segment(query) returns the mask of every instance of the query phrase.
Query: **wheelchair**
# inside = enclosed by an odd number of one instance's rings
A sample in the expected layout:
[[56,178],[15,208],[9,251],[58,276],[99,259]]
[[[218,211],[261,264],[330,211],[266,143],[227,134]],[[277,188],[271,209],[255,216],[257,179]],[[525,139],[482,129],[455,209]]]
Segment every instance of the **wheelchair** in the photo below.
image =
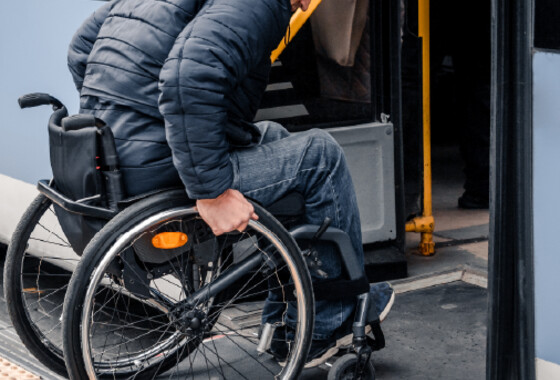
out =
[[[370,299],[369,286],[346,233],[329,226],[328,219],[320,226],[300,225],[298,221],[303,213],[303,198],[298,194],[291,194],[265,209],[253,202],[259,221],[251,221],[245,231],[215,236],[198,214],[193,201],[188,199],[183,189],[163,190],[126,200],[117,174],[116,154],[110,133],[101,121],[86,115],[67,116],[65,107],[47,94],[24,97],[23,105],[52,104],[55,110],[48,127],[62,127],[63,131],[92,130],[107,137],[100,138],[99,167],[106,168],[115,175],[107,177],[100,198],[90,195],[79,199],[64,192],[53,167],[54,181],[39,181],[40,194],[23,217],[10,245],[6,269],[6,297],[14,326],[31,352],[48,367],[73,379],[100,379],[181,378],[207,378],[211,379],[264,378],[296,379],[303,370],[311,342],[315,298],[341,297],[350,293],[359,297],[354,319],[352,347],[332,365],[328,379],[375,379],[375,373],[370,359],[373,351],[383,348],[385,343],[375,308]],[[34,229],[44,230],[41,218],[49,208],[59,220],[62,210],[90,220],[103,220],[83,240],[62,236],[59,230],[47,234],[66,243],[64,248],[79,251],[72,258],[25,253]],[[342,280],[323,279],[312,283],[311,277],[325,278],[314,244],[328,241],[338,248],[347,276]],[[35,310],[46,299],[57,306],[42,312],[50,317],[37,316]],[[76,267],[51,268],[64,258]],[[62,315],[59,300],[64,297]],[[103,203],[87,203],[93,198]]]

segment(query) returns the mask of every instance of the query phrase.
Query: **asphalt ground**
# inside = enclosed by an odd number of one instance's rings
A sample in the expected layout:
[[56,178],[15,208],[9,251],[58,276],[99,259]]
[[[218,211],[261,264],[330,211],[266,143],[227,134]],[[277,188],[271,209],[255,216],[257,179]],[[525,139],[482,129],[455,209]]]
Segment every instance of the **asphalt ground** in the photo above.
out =
[[[375,353],[373,359],[378,379],[390,380],[395,379],[484,379],[485,363],[487,292],[485,288],[460,281],[455,281],[450,283],[432,286],[397,294],[394,306],[386,321],[382,325],[387,343],[385,349]],[[30,355],[19,341],[8,319],[5,301],[2,297],[0,301],[0,357],[8,360],[45,379],[57,379],[57,376],[43,367]],[[328,365],[320,368],[305,371],[300,378],[308,380],[326,379]],[[224,359],[239,362],[245,355],[235,346],[244,342],[232,343],[231,356]],[[234,373],[225,378],[239,378]],[[180,370],[174,378],[182,378]],[[165,375],[160,378],[170,378]],[[405,281],[400,284],[409,284]]]
[[485,379],[487,295],[486,289],[460,281],[448,284],[440,285],[399,295],[390,316],[382,326],[386,336],[387,346],[375,355],[374,362],[378,379],[389,380],[405,379],[410,380],[433,379]]

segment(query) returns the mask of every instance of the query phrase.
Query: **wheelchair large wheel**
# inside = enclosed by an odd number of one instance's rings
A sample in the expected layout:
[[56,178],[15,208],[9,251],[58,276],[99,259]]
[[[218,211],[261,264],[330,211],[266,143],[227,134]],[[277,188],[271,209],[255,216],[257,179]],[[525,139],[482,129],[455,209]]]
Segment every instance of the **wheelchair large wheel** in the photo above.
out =
[[[65,299],[63,321],[65,362],[71,379],[98,378],[152,378],[166,371],[165,378],[270,378],[295,379],[303,367],[311,339],[313,324],[313,298],[310,277],[299,250],[288,232],[266,210],[254,205],[260,221],[251,223],[245,232],[215,237],[191,204],[187,203],[184,191],[159,194],[133,205],[114,218],[89,244],[71,280]],[[284,352],[281,358],[257,351],[258,332],[265,298],[268,316],[275,315],[277,328],[288,333],[272,335],[275,352]],[[248,324],[245,317],[250,314],[256,317],[256,323]],[[171,247],[161,248],[163,241],[171,242]]]
[[61,321],[63,300],[70,278],[72,269],[76,266],[79,259],[70,246],[58,223],[51,201],[43,195],[38,195],[23,215],[13,235],[7,251],[4,269],[4,290],[8,310],[13,326],[24,344],[35,357],[48,368],[61,375],[66,374],[62,351]]

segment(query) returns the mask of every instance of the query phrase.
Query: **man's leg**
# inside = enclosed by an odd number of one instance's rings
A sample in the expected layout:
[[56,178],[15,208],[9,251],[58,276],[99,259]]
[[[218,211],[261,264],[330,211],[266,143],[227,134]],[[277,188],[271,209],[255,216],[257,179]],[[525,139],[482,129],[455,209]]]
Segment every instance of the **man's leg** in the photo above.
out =
[[[232,153],[232,160],[234,168],[234,188],[267,207],[288,193],[296,191],[302,194],[305,200],[305,210],[304,223],[320,225],[327,216],[332,220],[331,226],[345,231],[349,236],[360,261],[363,266],[363,251],[358,207],[349,171],[341,148],[327,132],[320,130],[312,130],[288,136],[277,123],[258,123],[263,133],[262,144],[251,148],[238,150]],[[352,299],[341,301],[317,301],[313,339],[320,340],[331,338],[334,331],[338,328],[352,315],[357,300]],[[333,248],[321,246],[319,251],[323,270],[332,278],[340,277],[342,264],[339,256]]]

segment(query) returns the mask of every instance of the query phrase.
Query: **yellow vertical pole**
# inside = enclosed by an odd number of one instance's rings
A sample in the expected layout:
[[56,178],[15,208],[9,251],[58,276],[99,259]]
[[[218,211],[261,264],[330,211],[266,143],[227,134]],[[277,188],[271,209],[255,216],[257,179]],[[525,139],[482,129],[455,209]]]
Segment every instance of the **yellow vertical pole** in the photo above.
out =
[[422,88],[423,110],[423,183],[424,192],[422,216],[413,219],[406,224],[406,231],[421,232],[421,241],[419,245],[419,251],[424,255],[432,255],[435,251],[435,245],[433,241],[434,221],[432,210],[432,190],[431,149],[431,139],[430,134],[431,130],[430,95],[430,37],[429,0],[418,0],[418,33],[422,40]]

